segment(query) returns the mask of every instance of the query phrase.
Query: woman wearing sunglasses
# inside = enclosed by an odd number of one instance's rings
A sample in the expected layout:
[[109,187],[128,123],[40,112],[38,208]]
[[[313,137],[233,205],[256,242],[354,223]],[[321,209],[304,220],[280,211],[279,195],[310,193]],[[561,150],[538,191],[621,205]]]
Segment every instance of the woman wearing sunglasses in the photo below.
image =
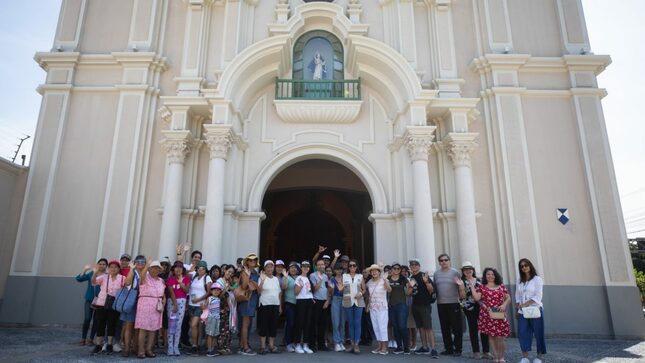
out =
[[535,336],[537,348],[537,354],[532,363],[542,363],[542,355],[546,353],[546,347],[544,335],[544,324],[542,298],[543,290],[543,279],[537,273],[535,268],[529,259],[523,258],[518,263],[519,275],[515,297],[517,308],[516,316],[518,320],[518,335],[523,357],[520,363],[531,363],[528,357],[531,347],[533,336]]
[[361,333],[361,320],[363,311],[365,304],[363,296],[365,292],[365,286],[362,274],[358,271],[358,262],[352,258],[348,265],[349,272],[343,275],[343,304],[345,316],[349,323],[349,333],[352,345],[348,347],[346,351],[356,354],[360,354],[359,344]]

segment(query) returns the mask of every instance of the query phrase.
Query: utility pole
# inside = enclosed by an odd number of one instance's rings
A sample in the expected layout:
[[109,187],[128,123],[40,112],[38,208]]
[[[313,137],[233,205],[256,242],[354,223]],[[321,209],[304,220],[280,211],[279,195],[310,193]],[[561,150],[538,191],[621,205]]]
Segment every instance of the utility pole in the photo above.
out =
[[[27,135],[23,138],[20,138],[20,141],[18,145],[17,146],[16,144],[17,148],[14,155],[12,159],[12,162],[15,163],[16,158],[19,152],[21,147],[25,140],[29,139],[30,137],[31,136]],[[23,166],[24,164],[24,158],[23,160]]]

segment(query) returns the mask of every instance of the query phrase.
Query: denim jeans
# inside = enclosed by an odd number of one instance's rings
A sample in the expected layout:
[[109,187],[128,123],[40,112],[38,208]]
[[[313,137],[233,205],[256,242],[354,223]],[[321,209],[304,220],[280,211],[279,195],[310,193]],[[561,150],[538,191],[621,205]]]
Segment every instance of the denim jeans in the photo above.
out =
[[[87,339],[87,335],[90,327],[90,323],[91,323],[93,319],[94,311],[91,306],[91,301],[85,301],[84,310],[84,318],[82,330],[82,339]],[[90,339],[93,340],[96,334],[96,326],[94,323],[90,332]]]
[[293,344],[293,338],[295,327],[295,304],[285,302],[285,327],[284,336],[285,344]]
[[389,319],[392,326],[396,342],[398,347],[403,348],[407,348],[408,342],[408,331],[407,327],[408,313],[408,307],[406,302],[395,305],[389,307]]
[[518,321],[518,336],[522,352],[527,352],[531,351],[533,336],[536,338],[537,352],[542,354],[546,354],[546,347],[544,333],[544,316],[543,309],[540,308],[541,315],[540,318],[530,319],[525,319],[522,314],[519,314]]
[[333,335],[333,339],[336,344],[343,344],[343,339],[345,322],[344,311],[342,305],[342,296],[333,296],[331,306],[332,331]]
[[349,323],[349,334],[350,338],[353,343],[358,343],[361,337],[361,330],[362,314],[364,308],[353,305],[353,306],[348,308],[344,308],[345,316]]

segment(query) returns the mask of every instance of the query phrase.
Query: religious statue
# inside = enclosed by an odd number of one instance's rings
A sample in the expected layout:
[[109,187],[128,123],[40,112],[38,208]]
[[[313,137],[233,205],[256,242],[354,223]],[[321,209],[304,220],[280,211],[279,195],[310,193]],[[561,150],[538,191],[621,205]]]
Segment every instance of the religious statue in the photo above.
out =
[[313,80],[321,80],[326,78],[326,73],[327,73],[325,60],[323,56],[321,55],[319,51],[316,51],[314,57],[310,63],[308,67],[311,72],[312,72],[313,76]]

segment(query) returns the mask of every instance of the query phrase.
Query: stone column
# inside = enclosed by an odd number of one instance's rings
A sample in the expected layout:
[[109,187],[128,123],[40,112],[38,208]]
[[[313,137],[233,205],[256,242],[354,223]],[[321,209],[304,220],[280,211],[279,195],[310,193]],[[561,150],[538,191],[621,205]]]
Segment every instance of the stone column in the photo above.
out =
[[433,271],[436,267],[435,254],[435,246],[432,205],[429,180],[428,159],[429,152],[433,141],[433,133],[436,127],[430,126],[408,126],[404,136],[405,144],[409,152],[412,164],[414,198],[413,211],[416,257],[420,258],[423,266]]
[[187,130],[164,130],[162,132],[165,138],[162,142],[163,147],[167,153],[166,181],[161,229],[160,235],[159,256],[175,256],[175,247],[179,242],[181,215],[181,207],[182,187],[185,157],[189,154],[193,141],[191,132]]
[[210,156],[207,189],[207,202],[204,221],[203,244],[202,250],[204,259],[211,263],[217,260],[222,260],[222,244],[224,212],[224,194],[225,172],[227,154],[231,144],[231,125],[209,124],[204,125],[206,142],[210,149]]
[[479,134],[475,133],[453,133],[448,134],[443,141],[443,146],[451,160],[453,164],[455,181],[456,207],[456,217],[460,257],[461,261],[470,261],[480,272],[480,264],[478,238],[476,222],[476,215],[471,162],[471,154],[477,146],[475,140]]

